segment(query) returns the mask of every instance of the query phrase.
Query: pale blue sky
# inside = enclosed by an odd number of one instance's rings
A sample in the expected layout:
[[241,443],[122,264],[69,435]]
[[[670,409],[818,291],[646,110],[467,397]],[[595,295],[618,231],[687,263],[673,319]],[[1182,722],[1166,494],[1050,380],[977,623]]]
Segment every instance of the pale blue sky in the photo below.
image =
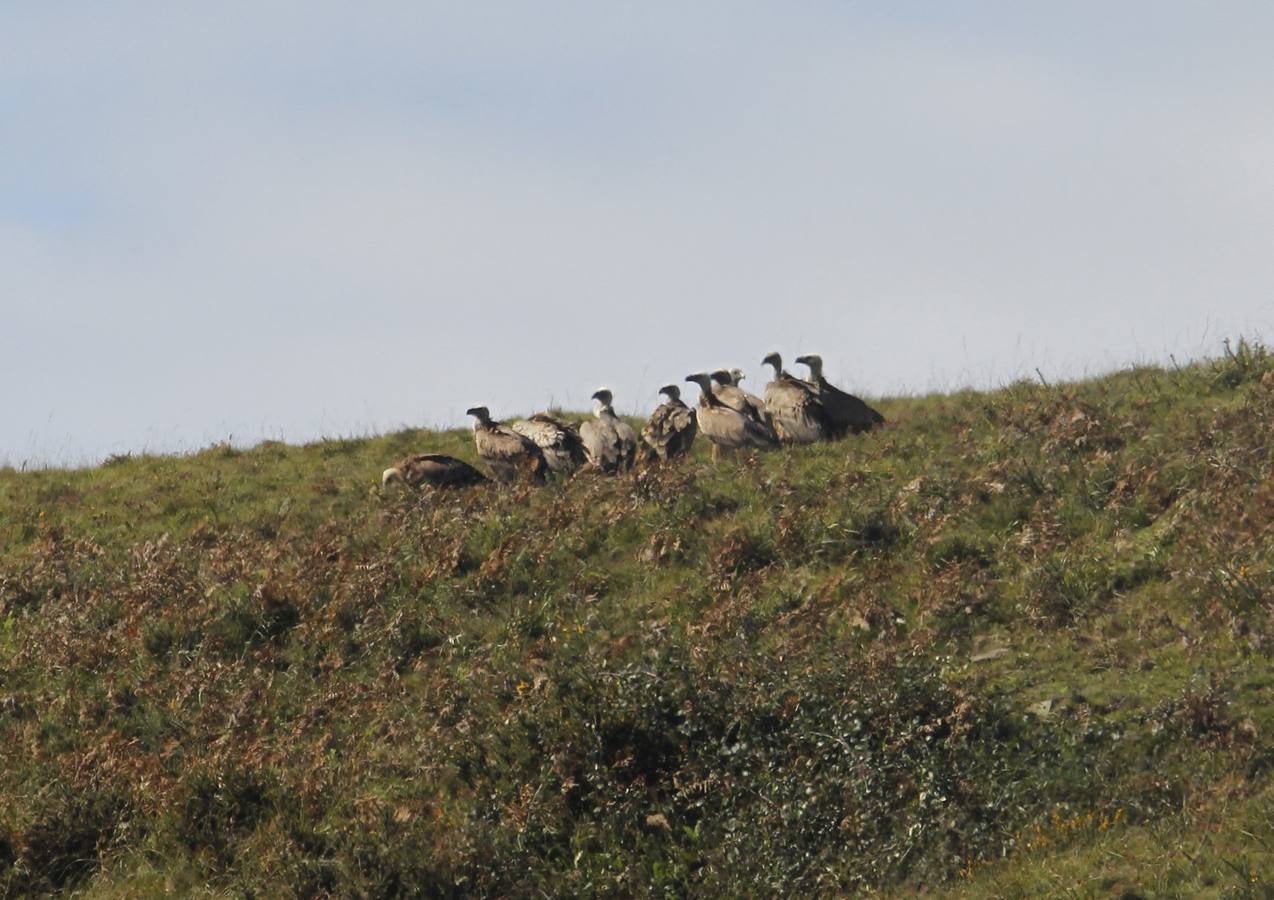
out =
[[623,411],[649,410],[659,386],[702,368],[743,365],[759,389],[765,351],[821,351],[835,380],[868,395],[999,384],[1041,370],[1058,379],[1143,361],[1216,353],[1224,336],[1274,336],[1274,12],[1268,2],[974,3],[585,3],[431,4],[44,2],[0,6],[0,376],[8,387],[0,434],[0,463],[82,464],[115,452],[190,450],[230,436],[242,443],[463,423],[463,409],[478,402],[507,417],[556,403],[584,410],[595,387],[610,385]]

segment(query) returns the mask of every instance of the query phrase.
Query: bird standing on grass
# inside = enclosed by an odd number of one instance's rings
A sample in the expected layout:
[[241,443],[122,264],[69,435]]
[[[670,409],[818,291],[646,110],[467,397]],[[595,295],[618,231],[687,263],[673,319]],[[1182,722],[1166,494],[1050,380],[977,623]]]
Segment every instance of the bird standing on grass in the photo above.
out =
[[647,460],[658,459],[664,461],[684,455],[691,449],[697,432],[696,413],[680,399],[680,389],[675,385],[666,385],[658,391],[666,400],[656,408],[643,428],[641,434]]
[[701,372],[687,376],[685,380],[698,385],[701,390],[699,406],[696,412],[698,428],[713,444],[712,458],[716,462],[720,456],[720,448],[735,449],[742,447],[768,449],[778,446],[778,439],[770,427],[726,405],[714,392],[709,374]]
[[796,359],[797,363],[808,366],[810,370],[809,384],[826,411],[832,430],[832,436],[838,437],[848,433],[863,433],[886,422],[882,415],[859,398],[832,385],[822,375],[823,362],[821,356],[814,354],[806,354]]
[[538,413],[525,420],[513,423],[511,429],[529,439],[539,447],[550,471],[556,474],[570,474],[586,462],[587,457],[582,439],[574,424],[558,418],[548,413]]
[[614,474],[631,469],[636,459],[637,436],[632,427],[617,416],[613,409],[613,395],[609,389],[603,388],[596,391],[591,398],[599,403],[594,412],[595,419],[581,424],[580,433],[590,463],[607,474]]
[[731,377],[731,384],[742,391],[745,397],[760,411],[765,422],[772,425],[768,412],[765,408],[763,399],[747,391],[742,388],[742,383],[747,376],[743,369],[734,367],[728,370]]
[[741,376],[741,370],[720,369],[711,373],[711,378],[714,383],[712,390],[715,396],[726,406],[769,428],[769,424],[763,401],[759,398],[745,391],[737,385],[736,373]]
[[774,366],[775,378],[765,387],[764,402],[776,432],[783,443],[814,443],[828,438],[831,433],[830,423],[825,409],[815,394],[814,388],[783,370],[781,356],[773,351],[762,360],[762,364]]
[[479,456],[487,463],[497,480],[504,482],[515,481],[521,474],[539,481],[543,481],[548,471],[548,466],[541,450],[533,441],[501,423],[491,419],[487,407],[481,406],[468,409],[465,414],[475,417],[474,428],[475,442]]

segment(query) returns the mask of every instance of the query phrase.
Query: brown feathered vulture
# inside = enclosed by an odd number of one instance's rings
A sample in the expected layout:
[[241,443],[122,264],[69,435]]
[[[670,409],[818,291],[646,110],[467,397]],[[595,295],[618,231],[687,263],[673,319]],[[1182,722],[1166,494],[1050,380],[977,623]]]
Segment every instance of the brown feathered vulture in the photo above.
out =
[[764,402],[772,424],[780,440],[785,443],[813,443],[827,438],[833,433],[826,411],[816,395],[814,388],[783,370],[781,356],[776,352],[768,354],[761,364],[774,366],[775,378],[765,387]]
[[489,480],[485,475],[468,463],[453,457],[441,454],[417,454],[408,457],[383,472],[382,485],[386,487],[395,482],[400,482],[413,487],[426,484],[441,488],[459,488],[483,483]]
[[768,419],[763,401],[759,398],[745,391],[736,384],[736,370],[719,369],[711,373],[712,389],[715,396],[726,406],[756,421],[769,426]]
[[666,461],[687,454],[691,448],[697,432],[696,413],[680,399],[680,388],[675,385],[666,385],[658,391],[666,398],[653,412],[641,432],[641,438],[646,449],[646,458]]
[[613,396],[610,390],[602,387],[591,396],[598,404],[594,412],[595,419],[581,424],[580,433],[590,464],[608,474],[614,474],[631,469],[635,461],[637,446],[637,436],[632,427],[617,416],[613,409]]
[[808,366],[810,370],[809,382],[827,414],[833,436],[840,436],[846,433],[863,433],[882,424],[886,421],[881,414],[859,398],[830,384],[822,375],[823,363],[821,356],[814,354],[806,354],[796,359],[797,363]]
[[548,468],[543,453],[534,442],[505,425],[491,419],[488,408],[483,406],[467,409],[466,414],[474,417],[474,435],[478,454],[489,467],[497,480],[511,482],[523,475],[541,481],[547,476]]
[[713,443],[713,458],[718,460],[720,448],[733,449],[744,447],[767,449],[778,445],[777,437],[769,426],[728,406],[714,393],[710,377],[707,373],[697,373],[685,377],[687,382],[698,384],[701,390],[699,405],[696,411],[698,429]]
[[539,447],[551,472],[558,474],[570,474],[586,462],[587,457],[582,439],[576,425],[546,413],[538,413],[525,420],[513,423],[511,429],[529,439]]

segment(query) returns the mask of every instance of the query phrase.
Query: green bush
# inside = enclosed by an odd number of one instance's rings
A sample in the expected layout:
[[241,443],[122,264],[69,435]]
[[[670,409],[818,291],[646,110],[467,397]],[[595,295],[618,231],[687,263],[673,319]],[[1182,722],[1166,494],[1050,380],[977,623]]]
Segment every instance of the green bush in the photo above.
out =
[[1114,579],[1108,566],[1100,559],[1072,553],[1058,553],[1048,557],[1032,571],[1027,580],[1027,596],[1028,610],[1034,618],[1056,625],[1074,625],[1098,608],[1100,604],[1111,597],[1114,591]]
[[[15,820],[7,819],[17,810],[0,811],[0,893],[18,895],[62,891],[83,883],[100,867],[100,853],[111,844],[116,833],[129,814],[129,803],[113,793],[95,789],[57,786],[40,797],[34,807],[28,810],[19,831]],[[3,833],[10,829],[18,830],[16,839]]]
[[236,841],[272,814],[276,804],[273,779],[267,774],[243,769],[214,769],[198,768],[183,777],[174,806],[173,836],[190,851],[209,851],[219,865],[227,864]]
[[1267,371],[1274,369],[1274,356],[1261,341],[1240,338],[1235,346],[1228,339],[1223,342],[1224,355],[1212,364],[1213,378],[1218,385],[1226,388],[1233,389],[1250,382],[1259,381]]
[[[1044,727],[1019,717],[1000,696],[977,697],[953,688],[923,656],[822,659],[801,671],[769,666],[732,672],[728,679],[700,669],[685,651],[666,648],[657,659],[606,672],[583,671],[554,681],[554,693],[483,743],[502,749],[495,758],[484,753],[469,771],[503,772],[475,820],[465,882],[487,895],[533,889],[564,897],[611,883],[623,893],[797,894],[875,886],[912,878],[947,878],[968,855],[994,854],[1005,834],[1047,798],[1046,773],[1067,751]],[[511,798],[524,799],[515,816],[507,814]],[[552,748],[546,755],[524,754],[529,747]],[[1082,790],[1086,785],[1069,781],[1064,790]]]
[[989,540],[984,535],[974,532],[958,531],[941,535],[928,549],[928,557],[934,567],[938,568],[955,563],[971,563],[981,568],[990,565],[994,557],[994,551]]

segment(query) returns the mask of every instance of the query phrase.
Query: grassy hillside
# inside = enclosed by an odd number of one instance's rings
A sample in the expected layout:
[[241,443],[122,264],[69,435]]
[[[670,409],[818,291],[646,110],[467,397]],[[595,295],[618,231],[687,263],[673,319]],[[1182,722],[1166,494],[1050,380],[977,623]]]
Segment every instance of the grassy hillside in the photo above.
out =
[[1274,358],[1244,343],[1220,360],[1178,370],[1139,368],[1082,384],[882,401],[888,428],[839,443],[710,462],[703,444],[685,464],[614,479],[582,477],[543,488],[380,494],[379,471],[407,452],[430,449],[474,459],[468,433],[405,432],[375,439],[115,460],[94,470],[0,474],[0,894],[77,889],[104,896],[206,893],[537,896],[910,894],[1138,896],[1261,896],[1274,882],[1274,670]]

